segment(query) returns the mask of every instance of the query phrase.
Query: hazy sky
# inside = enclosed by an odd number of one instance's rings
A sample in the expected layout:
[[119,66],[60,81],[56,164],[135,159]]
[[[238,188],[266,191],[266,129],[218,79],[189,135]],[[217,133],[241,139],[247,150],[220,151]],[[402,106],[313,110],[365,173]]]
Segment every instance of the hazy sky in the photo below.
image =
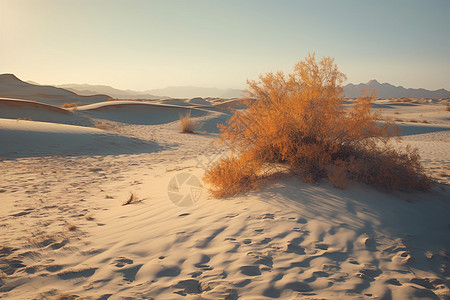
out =
[[290,72],[294,64],[304,58],[308,52],[316,52],[317,57],[328,56],[334,57],[341,70],[348,76],[347,82],[360,83],[373,79],[407,87],[435,89],[442,88],[450,89],[450,0],[341,1],[261,0],[150,0],[142,1],[122,0],[0,0],[0,73],[13,73],[23,80],[30,80],[45,84],[82,83],[111,85],[118,88],[141,90],[177,85],[189,85],[225,88],[245,88],[247,78],[255,80],[260,73],[279,70]]

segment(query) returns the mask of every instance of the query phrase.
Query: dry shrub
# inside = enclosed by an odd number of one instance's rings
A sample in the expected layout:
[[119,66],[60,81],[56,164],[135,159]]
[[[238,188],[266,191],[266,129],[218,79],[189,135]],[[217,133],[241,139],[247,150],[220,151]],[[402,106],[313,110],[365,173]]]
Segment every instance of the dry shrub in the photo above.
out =
[[112,97],[107,100],[108,101],[119,101],[119,99],[117,98],[112,98]]
[[256,189],[258,186],[258,174],[261,170],[261,165],[255,162],[248,161],[242,157],[231,156],[233,157],[221,159],[215,167],[210,170],[204,178],[204,181],[214,186],[215,188],[210,190],[215,197],[226,197]]
[[73,102],[74,103],[65,103],[60,107],[65,108],[75,108],[77,107],[77,103]]
[[75,225],[70,225],[66,228],[70,231],[75,231],[77,228],[77,226]]
[[95,127],[95,128],[103,130],[107,130],[112,128],[111,127],[109,124],[102,123],[98,123],[100,124],[96,124]]
[[344,108],[341,96],[342,90],[341,85],[346,76],[339,71],[332,58],[326,57],[317,63],[314,53],[295,66],[293,73],[286,76],[282,72],[262,74],[259,81],[248,81],[249,88],[247,92],[254,101],[248,103],[247,111],[236,111],[226,124],[221,126],[221,139],[228,141],[240,156],[236,158],[227,158],[222,160],[205,173],[204,180],[211,185],[216,196],[231,195],[253,188],[261,177],[261,172],[268,163],[281,163],[288,167],[291,174],[300,175],[304,181],[317,183],[323,178],[327,178],[338,187],[344,188],[349,182],[356,181],[388,189],[413,188],[426,191],[430,186],[430,181],[423,171],[417,153],[409,148],[401,151],[390,146],[389,141],[393,136],[398,136],[399,129],[391,120],[383,119],[370,109],[374,96],[359,97],[350,108]]
[[447,105],[446,107],[446,111],[450,111],[450,105]]
[[184,133],[194,133],[194,131],[196,127],[196,122],[190,118],[191,113],[190,110],[188,113],[184,115],[184,116],[180,114],[180,118],[181,132]]

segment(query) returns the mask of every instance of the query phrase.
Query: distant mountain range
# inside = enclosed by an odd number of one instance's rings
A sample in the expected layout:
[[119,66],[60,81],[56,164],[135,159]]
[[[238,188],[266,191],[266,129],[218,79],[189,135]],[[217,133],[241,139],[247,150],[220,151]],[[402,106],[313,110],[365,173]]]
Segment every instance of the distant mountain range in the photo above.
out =
[[371,80],[366,83],[361,83],[357,85],[351,83],[343,86],[345,96],[351,98],[355,98],[362,95],[362,91],[363,89],[371,93],[375,88],[376,92],[376,97],[383,98],[398,98],[402,97],[415,98],[445,98],[450,97],[450,91],[443,89],[432,91],[420,88],[419,89],[405,88],[401,86],[395,86],[388,83],[380,83],[376,80]]
[[157,96],[153,94],[146,92],[142,92],[130,90],[122,90],[114,88],[109,86],[103,85],[76,84],[63,84],[56,87],[62,88],[77,93],[77,94],[86,96],[96,94],[103,94],[108,95],[113,98],[124,99],[164,99],[170,97],[165,97]]
[[171,86],[161,89],[154,89],[141,92],[129,90],[121,90],[113,88],[109,86],[100,85],[78,84],[65,84],[57,86],[69,90],[81,95],[90,95],[98,93],[109,95],[114,98],[125,99],[156,99],[179,98],[209,97],[226,98],[238,98],[242,97],[243,90],[233,89],[227,89],[209,88],[190,86]]
[[[27,82],[22,81],[12,74],[0,74],[0,97],[36,100],[44,103],[56,105],[73,102],[81,102],[81,104],[88,104],[98,102],[107,101],[110,97],[122,99],[154,99],[207,97],[224,98],[239,98],[243,96],[243,91],[238,89],[227,89],[209,88],[189,86],[173,86],[162,89],[154,89],[141,92],[137,91],[116,89],[112,87],[103,85],[75,84],[66,84],[56,87]],[[343,86],[345,96],[351,98],[355,98],[361,95],[363,89],[371,93],[374,88],[376,91],[376,96],[380,98],[398,98],[402,97],[417,98],[450,98],[450,91],[443,89],[432,91],[424,89],[417,89],[405,88],[401,86],[395,86],[388,83],[380,83],[376,80],[372,80],[366,83],[361,83],[356,85],[351,83]]]
[[15,98],[27,100],[33,100],[52,105],[60,106],[65,103],[72,103],[89,104],[106,101],[110,98],[106,95],[100,95],[82,96],[70,91],[52,86],[40,85],[33,84],[22,81],[12,74],[0,74],[0,97],[9,98]]
[[190,86],[171,86],[161,89],[155,89],[148,91],[155,94],[163,96],[167,96],[173,98],[189,98],[200,97],[204,98],[208,97],[225,98],[241,98],[244,91],[237,89],[227,89],[209,88]]

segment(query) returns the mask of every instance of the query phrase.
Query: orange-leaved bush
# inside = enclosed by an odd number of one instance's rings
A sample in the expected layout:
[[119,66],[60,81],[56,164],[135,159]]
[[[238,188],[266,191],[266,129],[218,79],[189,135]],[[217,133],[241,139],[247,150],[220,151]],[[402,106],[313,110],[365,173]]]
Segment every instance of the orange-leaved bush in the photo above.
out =
[[233,116],[221,128],[221,139],[229,141],[234,151],[234,157],[221,160],[205,173],[204,181],[212,187],[211,191],[217,196],[228,196],[255,188],[259,179],[267,175],[267,167],[272,164],[283,165],[290,173],[300,175],[305,182],[317,182],[326,177],[337,187],[343,188],[350,182],[357,181],[388,189],[410,188],[422,190],[428,190],[432,183],[424,173],[416,151],[409,149],[399,150],[390,145],[389,140],[398,134],[398,129],[393,122],[383,119],[370,109],[373,96],[360,97],[354,104],[343,104],[341,83],[347,78],[338,69],[332,58],[326,57],[317,62],[314,54],[309,54],[303,61],[296,64],[293,73],[286,75],[282,72],[268,73],[259,77],[260,81],[248,81],[249,87],[247,91],[249,95],[248,108],[244,111],[235,111]]

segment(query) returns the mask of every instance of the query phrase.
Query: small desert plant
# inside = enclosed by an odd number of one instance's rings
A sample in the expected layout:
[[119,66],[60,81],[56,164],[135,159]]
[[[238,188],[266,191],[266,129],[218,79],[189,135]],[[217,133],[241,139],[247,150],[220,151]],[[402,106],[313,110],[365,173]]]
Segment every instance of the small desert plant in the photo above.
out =
[[228,141],[238,156],[221,160],[205,173],[204,181],[213,187],[212,191],[215,196],[226,196],[254,188],[260,178],[265,176],[268,165],[285,165],[291,174],[299,175],[304,181],[316,183],[326,177],[335,185],[342,188],[349,182],[356,181],[388,189],[411,188],[425,190],[430,187],[430,181],[423,172],[417,152],[411,149],[397,150],[388,143],[391,137],[398,136],[399,129],[392,121],[382,118],[370,109],[374,96],[359,97],[350,108],[344,108],[341,97],[342,89],[340,85],[346,77],[338,69],[332,58],[324,58],[317,63],[314,55],[309,55],[306,59],[295,66],[294,73],[286,76],[281,72],[262,75],[259,82],[249,81],[248,95],[257,101],[249,102],[247,111],[236,111],[226,124],[221,126],[221,139]]
[[447,105],[446,107],[446,111],[450,111],[450,105]]
[[180,114],[180,118],[181,132],[184,133],[194,133],[194,131],[196,127],[196,123],[191,118],[191,113],[190,111],[184,115]]
[[130,192],[130,196],[128,198],[122,205],[123,206],[135,203],[140,202],[140,201],[136,195],[134,193]]
[[60,107],[65,108],[75,108],[77,107],[77,103],[73,102],[75,103],[65,103]]
[[70,231],[75,231],[77,228],[77,226],[75,225],[70,225],[66,228]]

